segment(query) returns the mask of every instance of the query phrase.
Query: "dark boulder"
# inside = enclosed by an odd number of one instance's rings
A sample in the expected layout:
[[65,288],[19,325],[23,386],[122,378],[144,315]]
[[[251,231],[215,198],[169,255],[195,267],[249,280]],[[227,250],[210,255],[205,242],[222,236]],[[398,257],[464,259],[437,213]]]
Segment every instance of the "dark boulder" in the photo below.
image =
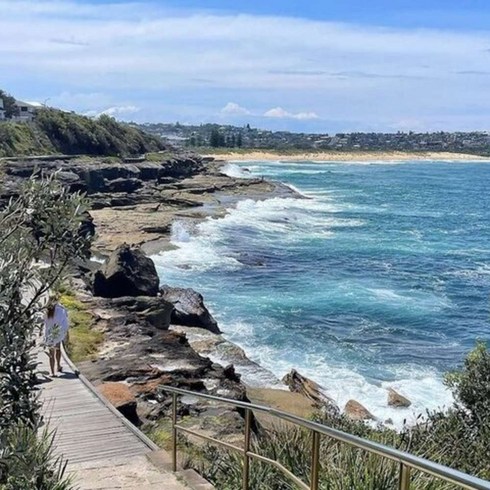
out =
[[154,327],[161,330],[167,330],[171,322],[171,315],[174,308],[172,304],[160,297],[138,296],[136,297],[126,297],[116,298],[112,300],[112,305],[128,312],[126,319],[129,321],[138,322],[143,321],[147,322]]
[[109,192],[114,192],[131,193],[142,187],[142,183],[139,179],[131,178],[119,178],[114,180],[106,182],[106,187]]
[[155,296],[158,294],[159,280],[153,261],[145,255],[143,251],[138,247],[134,247],[124,244],[114,251],[109,258],[106,264],[94,275],[93,288],[94,295],[109,298],[116,298],[124,296]]
[[179,325],[203,328],[217,334],[221,333],[217,323],[204,304],[202,295],[190,288],[181,288],[164,285],[160,290],[162,297],[167,301],[173,304],[174,308],[172,315],[172,322]]

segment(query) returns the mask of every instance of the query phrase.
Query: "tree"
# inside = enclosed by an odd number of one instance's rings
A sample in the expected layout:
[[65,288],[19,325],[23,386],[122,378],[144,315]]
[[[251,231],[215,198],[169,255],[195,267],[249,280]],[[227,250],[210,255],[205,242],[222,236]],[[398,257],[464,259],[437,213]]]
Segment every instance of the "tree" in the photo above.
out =
[[[42,421],[36,386],[35,336],[50,291],[63,280],[69,267],[85,256],[91,238],[83,225],[87,210],[86,200],[79,193],[71,193],[58,182],[55,174],[47,177],[34,177],[29,180],[16,199],[12,199],[0,214],[2,233],[0,240],[0,449],[0,488],[16,490],[22,488],[41,488],[45,490],[68,488],[65,482],[56,487],[56,474],[60,479],[64,474],[57,463],[50,458],[49,434],[36,438]],[[50,266],[43,267],[37,262],[40,258]],[[39,465],[33,469],[33,460],[39,460]]]
[[239,148],[241,148],[243,144],[242,135],[242,134],[240,131],[237,136],[236,142],[236,146]]
[[19,114],[19,109],[15,104],[16,101],[14,97],[2,90],[0,90],[0,97],[3,101],[4,106],[5,114],[7,118],[11,118],[14,116],[18,116]]
[[221,143],[221,136],[222,136],[217,128],[213,128],[211,131],[210,138],[210,146],[214,148],[216,148],[222,146]]
[[478,342],[474,350],[469,353],[464,362],[463,368],[448,374],[445,378],[445,383],[452,391],[458,405],[465,411],[471,415],[472,419],[477,425],[481,425],[485,421],[490,422],[490,354],[484,342]]

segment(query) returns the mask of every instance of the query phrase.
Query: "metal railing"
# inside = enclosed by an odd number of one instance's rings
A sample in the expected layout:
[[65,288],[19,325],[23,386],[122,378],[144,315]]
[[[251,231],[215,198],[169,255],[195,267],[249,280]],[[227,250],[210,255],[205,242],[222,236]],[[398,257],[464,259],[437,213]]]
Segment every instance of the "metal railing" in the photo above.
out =
[[[416,470],[468,490],[490,490],[490,482],[469,475],[442,465],[384,445],[361,438],[315,422],[310,421],[282,411],[263,406],[171,387],[165,387],[165,391],[172,393],[172,456],[173,472],[177,471],[177,437],[179,432],[191,435],[206,440],[211,443],[242,454],[244,459],[242,478],[242,490],[249,490],[250,472],[250,460],[254,459],[271,464],[279,470],[300,488],[306,490],[319,490],[320,448],[321,436],[326,436],[335,440],[380,456],[399,464],[399,490],[410,490],[411,476],[411,471]],[[261,412],[293,424],[310,430],[312,434],[310,485],[306,484],[277,461],[268,458],[251,451],[252,415],[254,411]],[[186,395],[226,404],[245,410],[245,433],[244,446],[240,447],[205,435],[182,426],[177,423],[177,395]]]

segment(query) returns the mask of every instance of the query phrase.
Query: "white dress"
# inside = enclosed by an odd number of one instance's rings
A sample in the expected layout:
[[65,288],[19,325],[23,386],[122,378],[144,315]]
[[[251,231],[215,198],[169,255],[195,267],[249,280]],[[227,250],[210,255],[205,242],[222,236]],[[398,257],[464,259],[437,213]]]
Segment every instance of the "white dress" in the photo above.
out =
[[66,309],[58,303],[55,307],[55,311],[53,317],[49,318],[45,315],[45,343],[49,346],[54,346],[62,342],[65,338],[68,331],[69,324],[68,319],[68,315]]

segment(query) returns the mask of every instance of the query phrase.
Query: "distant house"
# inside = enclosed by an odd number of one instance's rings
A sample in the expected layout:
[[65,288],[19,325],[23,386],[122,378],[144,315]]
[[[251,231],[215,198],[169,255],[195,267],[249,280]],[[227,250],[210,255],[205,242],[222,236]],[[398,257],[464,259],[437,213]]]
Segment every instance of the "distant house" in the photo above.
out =
[[12,119],[16,121],[25,122],[32,121],[35,117],[36,111],[39,105],[36,105],[18,100],[16,100],[15,105],[18,109],[18,115],[14,116]]
[[6,117],[5,112],[3,99],[0,98],[0,121],[5,119]]

